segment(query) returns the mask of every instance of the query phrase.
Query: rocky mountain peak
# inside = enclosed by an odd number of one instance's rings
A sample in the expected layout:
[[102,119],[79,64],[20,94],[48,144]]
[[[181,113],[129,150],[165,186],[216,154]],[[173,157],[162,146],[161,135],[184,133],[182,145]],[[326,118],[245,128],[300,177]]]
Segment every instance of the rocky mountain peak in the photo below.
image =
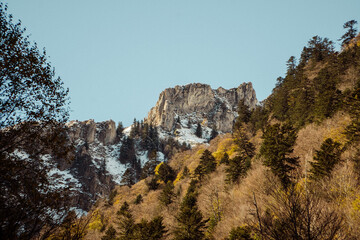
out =
[[168,88],[161,92],[158,100],[155,106],[149,112],[146,121],[154,125],[162,128],[166,131],[171,131],[174,129],[179,118],[188,120],[188,122],[197,123],[205,123],[209,126],[223,132],[230,132],[237,114],[237,107],[239,100],[244,99],[246,104],[251,109],[255,107],[257,103],[256,95],[251,83],[242,83],[239,87],[230,89],[225,89],[221,87],[217,89],[212,89],[208,84],[195,83],[182,86],[176,86],[173,88]]

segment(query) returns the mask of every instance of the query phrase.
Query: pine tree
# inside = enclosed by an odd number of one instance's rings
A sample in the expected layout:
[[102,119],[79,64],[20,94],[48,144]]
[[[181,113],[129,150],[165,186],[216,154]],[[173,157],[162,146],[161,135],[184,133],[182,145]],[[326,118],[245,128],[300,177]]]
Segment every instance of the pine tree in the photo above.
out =
[[158,178],[159,179],[166,183],[169,181],[174,181],[176,177],[176,173],[174,171],[166,162],[162,162],[156,167],[155,171],[156,175]]
[[236,183],[239,181],[240,177],[245,177],[248,169],[250,168],[250,159],[247,159],[242,156],[237,156],[229,160],[229,163],[226,169],[225,168],[226,176],[226,182],[231,183]]
[[167,182],[167,183],[162,191],[159,196],[159,201],[165,205],[166,206],[172,203],[175,196],[174,191],[174,185],[171,181]]
[[234,143],[237,145],[237,151],[239,154],[241,156],[246,160],[252,159],[255,154],[255,149],[254,145],[250,142],[248,137],[246,134],[244,127],[241,126],[235,130],[233,134]]
[[194,181],[193,180],[188,189],[187,193],[182,202],[180,207],[180,211],[176,217],[178,223],[178,227],[175,229],[174,234],[175,235],[174,240],[199,240],[204,239],[205,233],[204,235],[205,226],[207,221],[203,221],[203,216],[197,206],[197,195]]
[[202,128],[200,123],[198,123],[197,126],[195,133],[195,134],[198,138],[202,138]]
[[213,127],[215,128],[212,128],[210,136],[210,139],[208,140],[211,140],[217,137],[218,135],[218,133],[216,129],[216,126]]
[[112,225],[111,224],[107,230],[106,229],[105,235],[100,239],[103,240],[114,240],[118,239],[116,237],[117,232],[116,231]]
[[163,217],[159,216],[161,217],[156,217],[149,222],[143,219],[142,219],[140,223],[136,224],[136,228],[134,237],[136,238],[134,239],[153,240],[158,240],[163,239],[164,235],[168,232],[165,230],[165,226],[163,224]]
[[332,171],[336,164],[340,162],[341,148],[339,147],[342,145],[338,142],[334,141],[330,138],[327,138],[322,144],[320,150],[315,151],[314,162],[311,162],[312,169],[310,170],[311,174],[311,178],[312,178],[316,180],[320,179],[326,176],[330,176]]
[[223,164],[228,165],[229,163],[229,155],[225,152],[223,156],[220,161],[220,164]]
[[118,212],[117,211],[117,215],[119,230],[119,236],[120,234],[119,240],[128,240],[133,239],[135,240],[134,234],[135,228],[135,222],[132,214],[129,207],[129,204],[125,201]]
[[338,40],[341,41],[342,39],[342,45],[343,47],[349,43],[352,39],[356,37],[357,32],[357,28],[356,30],[355,26],[357,23],[357,21],[353,20],[349,20],[351,21],[346,22],[343,26],[344,29],[348,29],[347,32]]
[[216,169],[216,161],[214,157],[210,151],[206,149],[202,154],[202,155],[200,158],[200,162],[198,166],[195,170],[195,174],[198,178],[200,180],[207,174],[208,174],[215,171]]
[[251,235],[251,231],[249,227],[247,226],[242,226],[240,227],[234,228],[230,231],[229,238],[226,240],[254,240],[254,239]]
[[240,127],[243,123],[248,123],[250,119],[251,113],[248,106],[246,105],[245,104],[245,99],[241,99],[238,104],[238,108],[237,113],[238,111],[238,116],[236,119],[236,123],[235,121],[234,128],[236,129]]
[[279,123],[271,126],[268,126],[263,135],[263,142],[260,151],[261,155],[265,157],[264,165],[270,168],[275,175],[278,176],[282,184],[285,189],[291,184],[291,171],[295,169],[298,165],[298,157],[288,157],[293,151],[293,146],[295,143],[297,137],[295,129],[289,124],[284,124],[282,127]]

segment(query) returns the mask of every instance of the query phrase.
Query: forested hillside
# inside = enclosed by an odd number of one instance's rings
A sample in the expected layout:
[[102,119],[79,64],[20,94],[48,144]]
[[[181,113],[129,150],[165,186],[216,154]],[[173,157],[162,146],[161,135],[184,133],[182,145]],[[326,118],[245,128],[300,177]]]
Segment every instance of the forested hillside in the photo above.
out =
[[[360,124],[360,36],[356,37],[355,21],[350,21],[344,25],[346,33],[341,38],[342,47],[339,52],[335,50],[333,42],[328,39],[314,36],[304,48],[298,61],[292,56],[287,63],[287,71],[284,77],[279,77],[271,95],[253,110],[248,110],[243,101],[239,101],[238,114],[232,134],[221,135],[212,140],[209,145],[199,145],[192,149],[177,153],[168,161],[160,164],[155,168],[153,175],[131,186],[120,186],[104,201],[99,201],[89,216],[85,239],[358,239],[360,214],[360,160],[359,156]],[[59,234],[66,232],[66,227]]]

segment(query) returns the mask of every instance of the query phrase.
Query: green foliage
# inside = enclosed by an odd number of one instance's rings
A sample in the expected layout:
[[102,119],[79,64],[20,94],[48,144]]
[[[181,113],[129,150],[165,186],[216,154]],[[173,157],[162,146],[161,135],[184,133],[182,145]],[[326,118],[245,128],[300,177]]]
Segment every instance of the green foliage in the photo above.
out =
[[146,184],[150,192],[152,190],[157,190],[159,186],[159,182],[158,184],[157,179],[156,177],[152,177],[149,181],[146,181]]
[[118,212],[117,211],[119,230],[119,240],[133,240],[142,239],[153,240],[162,239],[164,235],[167,231],[166,232],[165,227],[163,224],[163,217],[156,217],[149,222],[143,219],[142,219],[140,223],[135,224],[133,216],[126,201],[124,203]]
[[220,161],[220,164],[224,164],[228,165],[229,163],[229,155],[225,152],[223,156]]
[[189,187],[186,195],[183,200],[181,204],[179,213],[176,217],[178,224],[174,232],[174,240],[199,240],[204,239],[205,234],[204,233],[206,223],[203,219],[202,213],[200,211],[197,206],[197,196],[195,184],[193,180]]
[[237,146],[237,151],[241,157],[242,157],[247,160],[248,160],[252,159],[255,154],[255,149],[254,145],[250,142],[248,137],[247,137],[245,129],[242,127],[240,127],[234,131],[233,136],[234,142]]
[[282,184],[284,188],[287,188],[291,182],[291,171],[295,169],[296,166],[298,166],[298,158],[289,156],[293,151],[293,146],[295,143],[297,137],[295,129],[289,124],[284,124],[282,127],[279,123],[271,126],[268,126],[263,135],[263,142],[260,150],[260,154],[264,157],[264,165],[270,168],[275,175],[280,179]]
[[169,181],[174,181],[176,177],[176,174],[174,170],[165,162],[161,163],[163,164],[160,164],[157,170],[157,175],[158,179],[159,179],[165,182],[166,184]]
[[165,226],[163,224],[163,217],[155,217],[155,218],[150,221],[150,222],[143,219],[142,219],[140,223],[136,224],[134,236],[134,239],[155,240],[163,239],[164,235],[168,232],[165,230]]
[[138,194],[134,202],[134,204],[138,205],[139,204],[143,202],[143,198],[141,194]]
[[216,129],[216,125],[214,128],[212,128],[209,141],[215,138],[216,136],[217,138],[218,133]]
[[159,201],[166,206],[172,203],[175,196],[174,191],[174,186],[172,182],[171,181],[167,182],[167,183],[162,191],[159,196]]
[[340,162],[340,156],[342,152],[341,148],[341,144],[335,141],[334,142],[331,138],[327,138],[322,144],[320,150],[316,151],[315,154],[314,158],[314,162],[311,162],[312,169],[310,170],[311,174],[311,178],[315,179],[316,180],[320,179],[326,176],[330,176],[332,171],[336,164]]
[[216,161],[214,157],[210,151],[206,149],[200,158],[200,162],[194,172],[198,179],[200,180],[206,175],[216,170]]
[[225,168],[226,176],[226,182],[231,183],[238,183],[240,178],[245,177],[247,172],[251,165],[250,159],[249,158],[245,158],[242,156],[237,156],[229,160],[229,163],[226,169]]
[[228,236],[227,240],[254,240],[254,239],[251,235],[251,231],[249,227],[247,226],[240,226],[238,227],[234,228],[230,231],[229,238]]
[[117,215],[119,230],[119,240],[123,240],[134,239],[135,223],[134,219],[129,207],[129,204],[125,201],[118,212],[117,211]]
[[245,99],[241,99],[238,104],[238,108],[237,113],[238,111],[238,116],[236,119],[234,126],[235,129],[240,127],[242,123],[248,123],[250,119],[251,113],[248,106],[246,105],[245,104]]
[[[53,226],[58,226],[68,210],[69,194],[67,190],[63,188],[55,189],[51,187],[48,178],[49,168],[42,157],[51,152],[53,159],[67,159],[71,161],[70,153],[73,149],[67,136],[65,124],[68,118],[68,90],[64,88],[62,80],[56,76],[53,68],[47,58],[45,50],[39,50],[37,45],[30,42],[20,21],[15,22],[13,17],[7,11],[7,6],[1,1],[0,6],[0,124],[0,236],[7,239],[30,239],[39,238],[49,233],[42,227],[46,225]],[[23,154],[12,154],[16,151]]]
[[200,123],[198,123],[197,126],[195,133],[195,134],[198,138],[202,138],[202,128]]
[[343,47],[349,43],[352,39],[356,37],[357,31],[356,27],[355,26],[357,23],[357,21],[353,20],[351,20],[345,23],[344,23],[343,27],[344,29],[348,29],[346,33],[338,40],[341,41],[342,41],[342,45]]
[[115,240],[117,239],[116,236],[117,233],[115,229],[111,224],[106,231],[104,236],[100,239],[103,240]]

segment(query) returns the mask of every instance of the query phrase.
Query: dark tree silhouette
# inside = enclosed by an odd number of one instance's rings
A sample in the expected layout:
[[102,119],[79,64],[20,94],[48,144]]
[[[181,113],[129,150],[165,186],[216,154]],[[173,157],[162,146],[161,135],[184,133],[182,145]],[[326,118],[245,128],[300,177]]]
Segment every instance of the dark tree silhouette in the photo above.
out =
[[55,220],[55,216],[64,216],[67,209],[65,202],[67,193],[51,188],[47,173],[49,169],[44,163],[44,154],[51,154],[52,158],[61,159],[69,158],[68,154],[71,149],[65,131],[65,123],[68,118],[68,90],[63,88],[63,83],[60,78],[55,76],[55,72],[48,61],[45,50],[41,53],[38,49],[37,45],[30,42],[20,22],[15,23],[11,15],[7,14],[7,6],[0,3],[0,133],[0,236],[5,236],[9,239],[31,239],[38,236],[40,232],[45,236],[49,234],[53,228],[59,224],[59,219]]

